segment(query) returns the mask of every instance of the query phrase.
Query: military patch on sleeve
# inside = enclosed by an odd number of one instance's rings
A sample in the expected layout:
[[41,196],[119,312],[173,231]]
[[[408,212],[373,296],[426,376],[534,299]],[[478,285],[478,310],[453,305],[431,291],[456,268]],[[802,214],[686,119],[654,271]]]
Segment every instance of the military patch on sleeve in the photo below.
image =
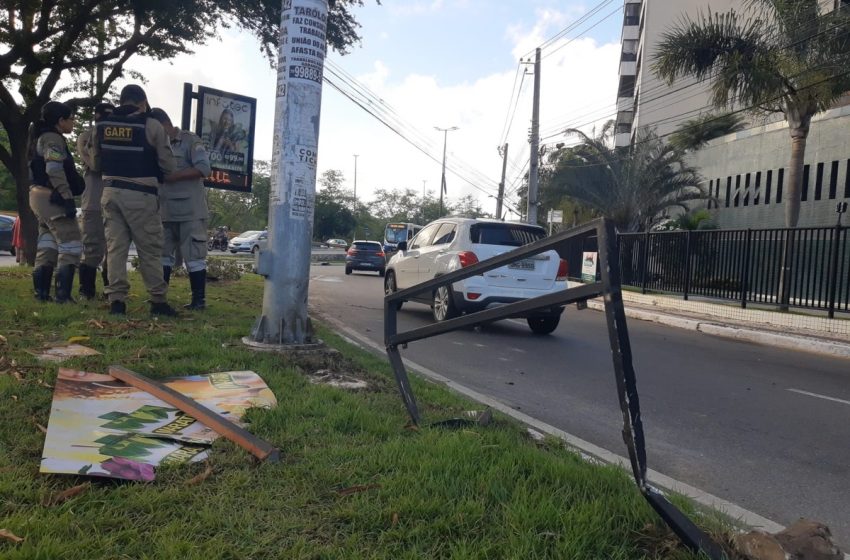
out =
[[65,158],[65,154],[64,150],[60,147],[53,145],[49,145],[45,147],[44,160],[49,161],[62,162]]

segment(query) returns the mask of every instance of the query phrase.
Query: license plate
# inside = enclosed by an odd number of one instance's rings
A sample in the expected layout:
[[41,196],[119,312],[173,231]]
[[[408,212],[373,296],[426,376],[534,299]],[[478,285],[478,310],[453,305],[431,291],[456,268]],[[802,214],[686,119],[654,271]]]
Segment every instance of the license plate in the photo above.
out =
[[524,260],[517,261],[508,265],[508,269],[525,270],[535,270],[535,264],[532,260],[528,259],[522,259]]

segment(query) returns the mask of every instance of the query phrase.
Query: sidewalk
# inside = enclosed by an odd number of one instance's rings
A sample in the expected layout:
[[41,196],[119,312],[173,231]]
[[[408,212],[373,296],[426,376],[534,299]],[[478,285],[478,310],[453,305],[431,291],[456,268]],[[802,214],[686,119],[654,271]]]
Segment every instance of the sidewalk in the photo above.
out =
[[[782,348],[850,359],[850,318],[829,319],[825,316],[792,312],[786,313],[752,308],[744,309],[733,303],[691,299],[686,301],[679,296],[641,294],[632,292],[622,292],[627,317],[697,331],[716,336]],[[603,306],[602,300],[588,301],[588,308],[601,310]]]

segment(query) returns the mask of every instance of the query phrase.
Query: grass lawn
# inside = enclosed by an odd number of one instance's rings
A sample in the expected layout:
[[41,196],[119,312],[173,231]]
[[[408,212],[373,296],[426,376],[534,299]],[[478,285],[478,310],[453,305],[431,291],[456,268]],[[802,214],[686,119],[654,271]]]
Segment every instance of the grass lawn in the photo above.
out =
[[[26,540],[17,545],[0,538],[0,559],[208,559],[276,558],[369,559],[448,558],[583,559],[697,558],[682,550],[621,469],[589,465],[554,439],[539,443],[528,438],[520,425],[498,415],[490,426],[453,430],[432,428],[410,429],[387,364],[381,358],[362,352],[319,325],[321,337],[340,354],[294,359],[246,350],[240,343],[260,309],[263,282],[252,274],[236,282],[211,284],[208,288],[208,310],[172,320],[150,320],[140,277],[132,273],[133,297],[128,303],[128,319],[112,319],[104,302],[60,306],[33,301],[28,268],[0,268],[3,297],[0,301],[0,362],[0,527]],[[106,373],[108,364],[119,364],[152,377],[249,369],[261,374],[280,400],[275,411],[250,411],[251,430],[279,447],[285,460],[278,464],[256,464],[246,452],[221,439],[214,446],[210,462],[213,473],[199,484],[185,483],[206,468],[205,464],[160,469],[152,484],[93,479],[87,490],[57,506],[42,505],[59,492],[86,481],[85,477],[38,474],[44,436],[37,425],[47,425],[57,365],[40,364],[24,350],[74,336],[90,336],[87,344],[104,354],[65,362],[64,366]],[[476,406],[436,385],[413,378],[414,389],[426,418],[450,418]],[[352,392],[309,383],[306,376],[322,367],[353,374],[371,383],[371,390]],[[188,300],[188,280],[177,278],[169,295],[173,304]],[[697,515],[700,523],[715,532],[725,529],[718,517]],[[676,501],[693,513],[693,507],[682,499]]]

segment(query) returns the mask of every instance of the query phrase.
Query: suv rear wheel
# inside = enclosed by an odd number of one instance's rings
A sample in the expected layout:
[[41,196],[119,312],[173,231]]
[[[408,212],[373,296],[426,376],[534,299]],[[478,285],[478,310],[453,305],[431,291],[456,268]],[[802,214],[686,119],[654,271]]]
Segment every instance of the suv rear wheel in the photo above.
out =
[[[393,271],[387,271],[384,282],[384,286],[385,296],[390,295],[398,291],[396,283],[395,276]],[[399,310],[402,308],[403,303],[404,302],[400,301],[396,303],[396,309]]]
[[537,317],[527,318],[527,323],[534,334],[543,335],[547,335],[556,330],[560,320],[560,316],[553,317]]
[[447,286],[440,286],[434,293],[432,303],[432,314],[435,321],[440,322],[448,320],[457,317],[459,313],[455,306],[450,290]]

